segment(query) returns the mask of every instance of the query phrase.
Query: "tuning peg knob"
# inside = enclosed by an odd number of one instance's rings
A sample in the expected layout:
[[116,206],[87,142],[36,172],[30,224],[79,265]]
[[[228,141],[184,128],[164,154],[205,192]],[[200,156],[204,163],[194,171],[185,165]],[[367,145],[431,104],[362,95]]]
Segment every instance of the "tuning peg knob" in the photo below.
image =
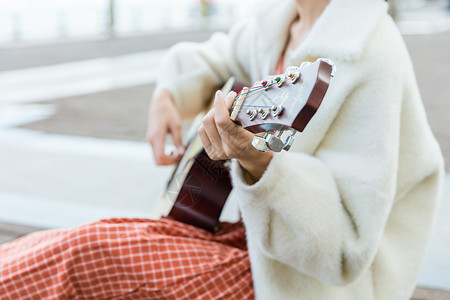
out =
[[289,66],[286,71],[285,73],[287,77],[291,79],[291,81],[293,84],[300,78],[301,74],[299,70],[301,68],[294,66]]
[[273,116],[273,117],[277,117],[280,116],[283,110],[283,106],[279,105],[277,106],[272,106],[271,108]]
[[267,152],[271,150],[267,147],[266,142],[264,138],[259,136],[254,136],[252,142],[253,147],[259,151],[263,152]]
[[294,136],[288,136],[283,146],[283,149],[287,151],[289,151],[295,139]]
[[280,138],[270,133],[267,133],[265,137],[266,146],[272,151],[275,152],[280,152],[283,148],[284,145]]
[[249,117],[250,121],[253,121],[256,117],[258,113],[259,112],[255,109],[248,109],[246,112]]
[[280,75],[280,76],[276,78],[276,82],[278,87],[281,87],[286,80],[287,79],[285,75]]
[[289,151],[295,139],[295,137],[294,137],[297,131],[293,129],[290,129],[288,132],[288,136],[285,141],[283,147],[284,150]]
[[261,117],[264,121],[267,118],[270,113],[270,108],[261,108],[257,111],[261,114]]

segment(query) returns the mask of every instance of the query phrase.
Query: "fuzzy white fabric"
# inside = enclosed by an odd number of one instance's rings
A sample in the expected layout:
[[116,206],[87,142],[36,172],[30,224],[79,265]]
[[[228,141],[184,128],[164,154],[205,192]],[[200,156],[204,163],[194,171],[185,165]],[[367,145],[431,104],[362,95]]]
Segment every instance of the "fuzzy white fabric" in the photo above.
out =
[[[303,133],[297,135],[292,151],[275,154],[262,178],[255,185],[247,185],[238,162],[232,164],[233,195],[237,200],[246,226],[255,290],[257,299],[409,299],[414,289],[433,223],[436,203],[440,196],[443,174],[443,159],[438,145],[427,122],[408,52],[396,27],[386,12],[387,6],[383,0],[332,0],[315,24],[307,38],[288,58],[288,65],[298,65],[303,61],[313,61],[318,57],[327,57],[336,63],[337,71],[321,107]],[[235,26],[228,35],[216,34],[208,42],[201,44],[183,43],[173,48],[163,62],[157,89],[167,89],[172,93],[179,109],[188,118],[200,110],[213,89],[232,75],[249,84],[273,72],[288,35],[287,29],[295,16],[294,0],[276,0],[263,7],[258,15]]]

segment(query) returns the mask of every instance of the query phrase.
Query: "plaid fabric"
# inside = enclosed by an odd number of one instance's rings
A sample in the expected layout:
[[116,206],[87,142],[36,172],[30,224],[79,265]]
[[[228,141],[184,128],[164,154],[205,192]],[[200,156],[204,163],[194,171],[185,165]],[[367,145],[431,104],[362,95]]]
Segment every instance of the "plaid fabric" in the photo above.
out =
[[172,220],[164,218],[160,220],[134,219],[111,219],[87,224],[71,230],[50,230],[34,233],[14,241],[0,245],[0,299],[176,299],[254,299],[248,252],[246,248],[245,231],[242,223],[221,223],[221,230],[213,235],[201,229]]

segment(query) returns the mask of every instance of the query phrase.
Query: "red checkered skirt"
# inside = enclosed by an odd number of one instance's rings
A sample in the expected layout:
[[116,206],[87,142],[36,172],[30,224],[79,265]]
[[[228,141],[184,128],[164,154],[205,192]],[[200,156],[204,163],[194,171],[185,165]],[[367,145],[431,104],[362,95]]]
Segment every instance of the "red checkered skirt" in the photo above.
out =
[[34,233],[0,246],[0,299],[191,299],[254,299],[248,252],[246,247],[245,229],[242,223],[222,223],[218,233],[212,234],[201,229],[172,220],[164,218],[159,220],[137,219],[110,219],[88,224],[70,230],[50,230]]

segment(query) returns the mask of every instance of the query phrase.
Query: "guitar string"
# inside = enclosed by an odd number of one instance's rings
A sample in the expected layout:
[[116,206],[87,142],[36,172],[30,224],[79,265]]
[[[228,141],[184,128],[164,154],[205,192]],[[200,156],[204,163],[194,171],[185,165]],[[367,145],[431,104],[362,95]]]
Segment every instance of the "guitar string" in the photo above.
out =
[[[264,85],[248,88],[248,90],[245,94],[244,92],[243,95],[250,96],[254,94],[249,95],[249,94],[258,90],[260,90],[264,89],[269,88],[277,84],[285,83],[284,82],[288,80],[287,79],[280,82],[275,82],[268,85]],[[236,95],[235,100],[237,99],[242,92],[242,89],[237,96]]]
[[[294,76],[292,74],[292,76],[285,79],[279,82],[275,82],[270,84],[271,85],[263,85],[255,87],[249,88],[249,91],[241,94],[245,96],[245,98],[244,99],[250,96],[252,96],[274,86],[274,85],[278,85],[283,83],[287,81]],[[272,106],[266,106],[268,105],[263,106],[253,105],[236,105],[234,104],[241,93],[243,91],[241,90],[236,96],[233,104],[232,109],[238,106],[240,107],[238,111],[239,112],[241,111],[243,107],[262,107],[269,108]]]
[[[237,95],[234,100],[235,103],[240,94],[245,95],[245,98],[253,95],[258,93],[267,88],[271,88],[273,85],[278,84],[279,84],[279,82],[276,83],[273,83],[269,85],[264,86],[260,86],[249,88],[248,89],[250,90],[246,91],[248,92],[242,93],[242,89]],[[233,107],[239,106],[243,106],[241,105],[234,105],[233,103]],[[282,83],[286,81],[287,80],[285,80],[280,83]]]
[[[250,90],[243,95],[248,95],[245,97],[251,96],[262,91],[275,85],[281,84],[287,81],[289,80],[287,79],[293,78],[294,75],[291,75],[291,76],[279,82],[274,82],[268,85],[263,85],[249,88],[249,89]],[[235,100],[238,98],[242,91],[242,90],[236,95]],[[258,90],[260,91],[256,92],[254,92]],[[251,94],[249,94],[253,92],[255,93]]]
[[[292,74],[290,75],[282,81],[280,83],[279,81],[271,83],[269,86],[270,87],[277,84],[281,84],[285,82],[290,78],[290,79],[294,78],[295,74]],[[261,85],[259,86],[247,88],[249,91],[248,90],[247,94],[251,92],[257,90],[255,89],[265,88],[268,86],[266,85]],[[242,93],[243,89],[236,95],[235,99],[238,98],[241,93]],[[276,77],[275,79],[281,80],[281,77]],[[252,90],[250,91],[250,89],[254,89]],[[265,82],[267,81],[262,81]]]

